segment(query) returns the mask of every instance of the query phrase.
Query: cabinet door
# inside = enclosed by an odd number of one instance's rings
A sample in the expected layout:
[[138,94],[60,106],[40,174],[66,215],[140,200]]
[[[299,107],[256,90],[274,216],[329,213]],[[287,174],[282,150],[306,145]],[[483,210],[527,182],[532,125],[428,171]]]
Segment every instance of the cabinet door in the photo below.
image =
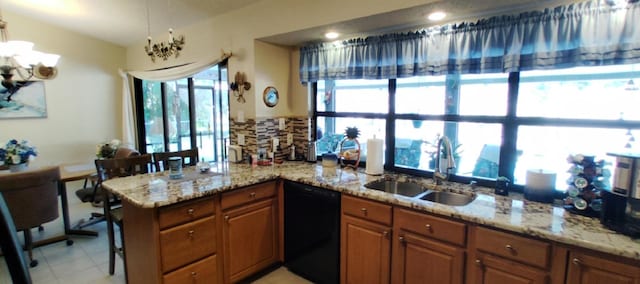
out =
[[472,274],[476,276],[473,282],[480,284],[481,283],[492,284],[492,283],[529,284],[535,284],[548,283],[548,277],[546,272],[530,266],[479,252],[476,252],[475,268],[475,273]]
[[341,283],[351,284],[370,283],[389,283],[390,269],[390,254],[391,242],[390,238],[391,232],[389,227],[383,226],[375,223],[352,217],[343,214],[341,222]]
[[260,270],[277,261],[277,244],[278,240],[277,235],[277,207],[275,199],[272,198],[246,205],[242,207],[224,212],[223,232],[224,268],[226,282],[235,282]]
[[397,238],[394,242],[393,251],[393,279],[392,283],[463,283],[464,275],[464,261],[465,253],[464,249],[431,240],[406,232],[400,231]]
[[610,260],[598,256],[594,256],[584,253],[571,251],[569,260],[567,283],[596,284],[596,283],[617,284],[624,284],[640,283],[640,267],[626,264],[619,261]]

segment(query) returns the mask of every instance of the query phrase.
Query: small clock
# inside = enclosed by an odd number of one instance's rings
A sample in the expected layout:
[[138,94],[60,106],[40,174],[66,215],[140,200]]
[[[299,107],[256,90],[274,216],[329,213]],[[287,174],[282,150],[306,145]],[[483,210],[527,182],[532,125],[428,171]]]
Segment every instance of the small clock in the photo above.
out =
[[274,87],[270,86],[266,88],[265,89],[263,93],[263,99],[266,106],[270,107],[274,107],[278,103],[279,99],[279,95],[277,89]]

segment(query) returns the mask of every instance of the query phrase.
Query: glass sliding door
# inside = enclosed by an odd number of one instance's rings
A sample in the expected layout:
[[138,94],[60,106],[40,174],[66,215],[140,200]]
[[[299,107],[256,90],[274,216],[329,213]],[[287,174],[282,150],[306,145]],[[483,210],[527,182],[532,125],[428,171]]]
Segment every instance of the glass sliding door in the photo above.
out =
[[196,142],[201,158],[205,158],[206,161],[222,161],[225,155],[225,145],[229,138],[228,109],[228,99],[226,75],[226,67],[222,68],[217,66],[194,76],[193,80],[195,100],[195,110]]
[[226,155],[225,149],[229,136],[229,119],[227,67],[223,65],[216,65],[191,77],[170,81],[160,82],[156,81],[136,80],[136,100],[139,120],[144,120],[144,127],[137,129],[140,143],[139,149],[146,153],[183,150],[198,148],[200,157],[207,161],[222,161]]

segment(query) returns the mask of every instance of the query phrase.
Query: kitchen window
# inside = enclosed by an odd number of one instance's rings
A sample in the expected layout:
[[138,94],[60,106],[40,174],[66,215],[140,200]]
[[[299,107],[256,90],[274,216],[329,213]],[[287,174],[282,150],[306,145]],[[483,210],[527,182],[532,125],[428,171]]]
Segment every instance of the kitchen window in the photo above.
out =
[[453,143],[456,165],[451,180],[468,183],[472,179],[491,186],[498,176],[508,176],[517,185],[524,185],[527,169],[543,168],[557,172],[557,189],[565,189],[569,165],[566,161],[568,154],[586,154],[611,162],[608,152],[637,149],[635,139],[640,138],[640,112],[636,109],[640,104],[640,65],[636,64],[490,74],[475,74],[415,77],[385,80],[321,80],[316,83],[316,112],[318,152],[337,151],[335,147],[347,126],[357,126],[361,131],[360,142],[363,146],[362,161],[366,162],[366,139],[375,136],[385,138],[385,149],[395,149],[386,153],[386,168],[414,174],[431,175],[434,169],[435,145],[439,136],[446,135]]
[[229,112],[227,73],[227,68],[225,64],[219,64],[187,78],[169,81],[154,81],[135,79],[138,121],[144,121],[144,127],[138,127],[138,133],[140,144],[138,148],[148,153],[183,150],[199,148],[199,156],[207,161],[221,161],[224,157],[224,146],[229,137]]

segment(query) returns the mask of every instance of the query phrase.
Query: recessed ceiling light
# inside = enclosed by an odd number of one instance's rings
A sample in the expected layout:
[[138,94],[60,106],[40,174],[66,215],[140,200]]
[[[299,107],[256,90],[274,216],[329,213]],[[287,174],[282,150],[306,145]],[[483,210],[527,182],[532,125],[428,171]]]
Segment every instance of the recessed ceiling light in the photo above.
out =
[[340,35],[336,32],[327,32],[326,34],[325,32],[325,37],[329,39],[335,39]]
[[431,21],[439,21],[445,18],[447,14],[441,11],[436,11],[438,12],[434,12],[430,14],[429,14],[427,18]]

